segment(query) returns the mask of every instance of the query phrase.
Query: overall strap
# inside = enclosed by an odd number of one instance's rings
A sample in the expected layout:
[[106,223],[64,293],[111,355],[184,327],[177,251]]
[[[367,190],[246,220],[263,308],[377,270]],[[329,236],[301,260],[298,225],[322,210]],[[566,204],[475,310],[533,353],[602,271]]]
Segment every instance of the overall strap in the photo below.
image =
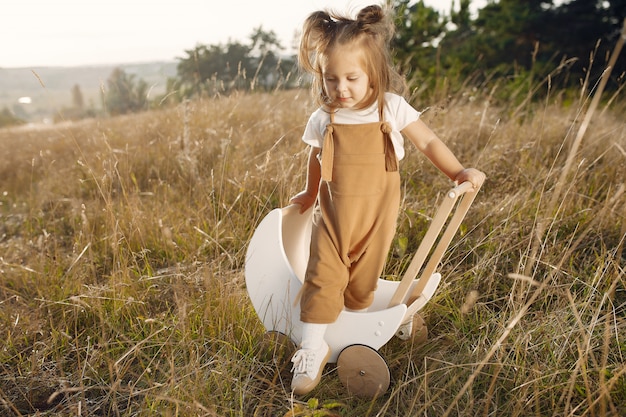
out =
[[378,107],[379,113],[379,119],[381,123],[381,130],[383,133],[384,138],[385,156],[385,163],[386,171],[389,172],[398,171],[398,162],[391,137],[392,129],[391,125],[385,121],[384,116],[384,103],[380,102]]
[[330,110],[330,123],[326,126],[326,130],[324,135],[322,152],[321,157],[321,179],[325,181],[332,181],[332,177],[334,156],[334,144],[333,135],[334,129],[333,125],[334,121],[334,110]]

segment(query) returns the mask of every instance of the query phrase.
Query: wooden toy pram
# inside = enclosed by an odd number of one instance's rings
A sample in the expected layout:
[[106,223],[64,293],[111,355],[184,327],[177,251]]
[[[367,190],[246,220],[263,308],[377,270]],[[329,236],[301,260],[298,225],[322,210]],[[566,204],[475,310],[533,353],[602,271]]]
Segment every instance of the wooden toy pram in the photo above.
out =
[[[338,376],[349,392],[356,395],[372,397],[383,393],[388,389],[390,382],[389,367],[377,351],[395,335],[403,340],[411,337],[417,326],[412,326],[414,318],[420,319],[416,313],[431,299],[441,280],[441,275],[435,271],[450,243],[478,192],[469,192],[473,187],[468,181],[447,192],[401,281],[379,279],[373,303],[366,312],[343,311],[335,322],[328,326],[325,337],[331,351],[329,363],[337,363]],[[247,290],[255,310],[268,332],[286,335],[296,346],[301,340],[302,323],[299,319],[300,309],[297,297],[302,286],[308,260],[312,221],[312,208],[303,214],[299,214],[299,206],[292,206],[274,209],[260,222],[251,239],[246,253],[245,276]],[[418,280],[416,278],[428,257],[428,261]]]

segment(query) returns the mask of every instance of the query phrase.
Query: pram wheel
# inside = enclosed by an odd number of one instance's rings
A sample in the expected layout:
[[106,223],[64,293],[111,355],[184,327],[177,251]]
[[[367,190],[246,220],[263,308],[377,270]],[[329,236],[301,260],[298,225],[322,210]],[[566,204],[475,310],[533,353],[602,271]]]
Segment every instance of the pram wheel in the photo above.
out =
[[263,336],[263,338],[260,344],[260,348],[261,358],[269,360],[279,363],[286,362],[289,360],[296,350],[296,344],[286,335],[278,331],[268,331]]
[[396,333],[397,337],[402,340],[406,340],[413,339],[417,343],[421,344],[426,342],[428,338],[428,331],[427,326],[423,318],[419,314],[415,314],[412,320],[408,322],[401,325]]
[[257,368],[253,380],[256,387],[261,390],[265,390],[271,387],[282,386],[283,381],[291,377],[290,366],[290,360],[296,349],[295,343],[286,335],[278,331],[267,331],[262,337],[256,347],[256,351],[255,356],[264,364]]
[[350,345],[340,352],[337,362],[337,367],[338,377],[349,393],[357,396],[364,397],[373,398],[386,392],[389,387],[391,378],[389,369],[383,357],[374,349],[365,345]]

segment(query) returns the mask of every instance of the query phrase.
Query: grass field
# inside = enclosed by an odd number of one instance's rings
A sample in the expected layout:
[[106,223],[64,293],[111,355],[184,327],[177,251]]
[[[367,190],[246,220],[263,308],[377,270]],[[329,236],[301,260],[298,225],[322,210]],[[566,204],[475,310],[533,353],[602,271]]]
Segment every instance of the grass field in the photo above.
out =
[[[124,416],[617,416],[626,416],[626,293],[623,246],[626,232],[626,125],[620,103],[598,107],[579,147],[572,148],[589,106],[587,97],[567,102],[555,96],[535,104],[498,103],[477,91],[430,103],[414,103],[418,109],[430,105],[423,117],[466,165],[480,168],[489,176],[442,263],[443,284],[421,313],[430,329],[426,343],[394,339],[380,349],[393,375],[390,390],[374,400],[349,397],[330,364],[320,386],[305,398],[290,397],[288,357],[270,352],[263,343],[265,332],[249,301],[244,282],[245,248],[257,224],[272,208],[282,206],[304,186],[307,150],[299,138],[313,106],[306,90],[205,99],[142,114],[34,129],[0,130],[0,331],[3,339],[0,354],[0,410],[3,415]],[[451,185],[418,151],[408,148],[407,158],[402,161],[403,197],[397,233],[386,270],[389,280],[402,274],[418,245],[442,196]]]

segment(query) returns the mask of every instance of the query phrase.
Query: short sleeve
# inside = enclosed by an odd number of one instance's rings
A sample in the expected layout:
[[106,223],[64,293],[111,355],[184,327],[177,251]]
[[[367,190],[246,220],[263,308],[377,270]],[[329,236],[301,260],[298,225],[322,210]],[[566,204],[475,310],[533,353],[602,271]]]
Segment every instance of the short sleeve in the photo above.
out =
[[398,160],[402,160],[405,156],[404,143],[404,138],[401,132],[405,127],[419,119],[421,113],[415,109],[401,96],[391,93],[387,93],[385,96],[385,117],[392,125],[393,129],[391,135],[391,137]]
[[318,109],[311,115],[306,125],[302,138],[305,143],[311,146],[321,148],[323,143],[323,138],[326,127],[330,120],[329,119],[328,114],[321,109]]
[[396,128],[400,131],[413,122],[419,119],[421,113],[413,107],[401,96],[389,93],[386,96],[386,102],[390,113],[395,122]]

